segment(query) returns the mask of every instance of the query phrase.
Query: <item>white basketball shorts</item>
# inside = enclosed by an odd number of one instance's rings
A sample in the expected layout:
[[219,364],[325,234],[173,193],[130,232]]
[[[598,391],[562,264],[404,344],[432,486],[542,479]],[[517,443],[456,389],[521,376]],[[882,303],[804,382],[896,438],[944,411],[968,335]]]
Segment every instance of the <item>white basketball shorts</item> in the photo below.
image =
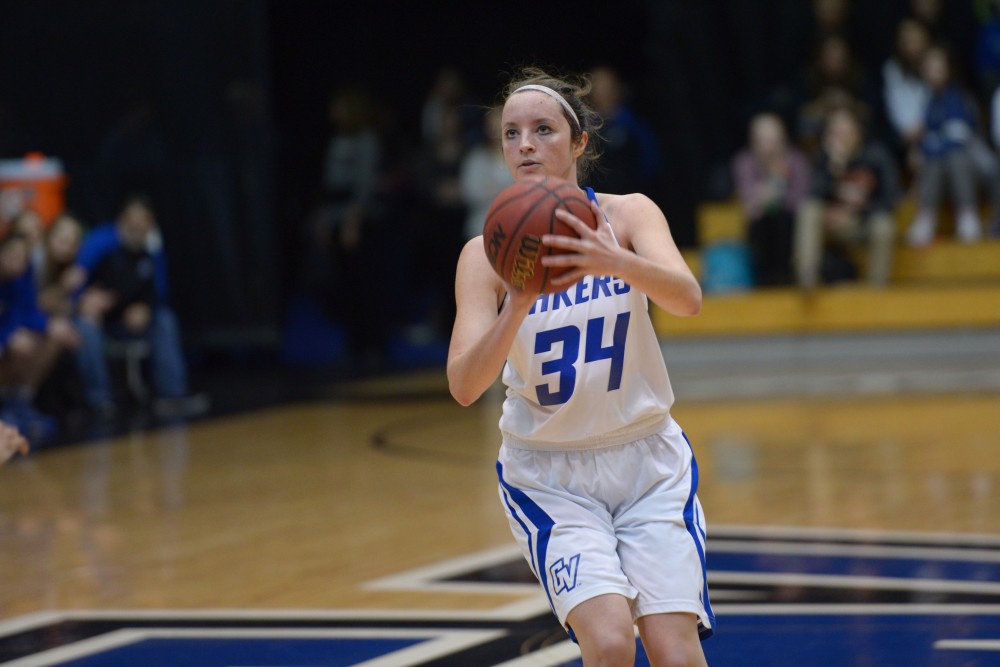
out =
[[590,449],[545,450],[523,449],[506,442],[502,445],[497,464],[500,497],[516,541],[542,586],[558,619],[566,628],[568,614],[576,605],[602,594],[616,593],[630,600],[634,618],[656,613],[685,612],[697,615],[702,639],[711,636],[715,623],[708,596],[705,559],[705,520],[697,496],[698,470],[690,444],[678,425],[670,418],[662,431],[630,443]]

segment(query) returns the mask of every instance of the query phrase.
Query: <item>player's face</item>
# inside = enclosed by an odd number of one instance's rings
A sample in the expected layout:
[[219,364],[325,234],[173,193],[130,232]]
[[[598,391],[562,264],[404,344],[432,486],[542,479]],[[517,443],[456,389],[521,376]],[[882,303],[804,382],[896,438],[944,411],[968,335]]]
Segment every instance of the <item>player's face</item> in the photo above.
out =
[[554,176],[576,182],[576,160],[583,151],[586,143],[586,133],[583,140],[574,146],[570,126],[562,111],[560,103],[545,93],[537,91],[525,91],[511,96],[504,106],[501,119],[502,143],[505,162],[515,180],[528,176]]

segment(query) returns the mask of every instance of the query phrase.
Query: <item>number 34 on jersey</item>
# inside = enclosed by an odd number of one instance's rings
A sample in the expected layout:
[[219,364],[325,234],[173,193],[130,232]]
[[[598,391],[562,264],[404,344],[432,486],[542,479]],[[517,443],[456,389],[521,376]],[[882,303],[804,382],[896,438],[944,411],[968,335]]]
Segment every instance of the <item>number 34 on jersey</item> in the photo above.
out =
[[584,341],[582,363],[589,363],[610,360],[607,391],[620,389],[624,364],[625,349],[630,317],[630,312],[623,312],[615,318],[611,344],[603,345],[605,317],[588,319],[585,332],[579,327],[571,325],[538,332],[535,337],[534,354],[547,354],[561,343],[561,353],[558,357],[542,362],[541,371],[543,376],[553,375],[552,380],[546,384],[540,384],[535,387],[539,404],[543,406],[563,405],[571,398],[576,388],[577,374],[576,364],[580,359],[581,337]]

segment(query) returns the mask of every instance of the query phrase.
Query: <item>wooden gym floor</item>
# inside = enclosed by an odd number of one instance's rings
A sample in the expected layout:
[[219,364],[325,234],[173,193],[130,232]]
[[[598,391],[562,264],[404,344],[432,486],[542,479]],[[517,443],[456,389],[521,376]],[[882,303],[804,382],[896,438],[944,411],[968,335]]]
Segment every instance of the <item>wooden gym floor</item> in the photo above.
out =
[[[573,664],[573,648],[547,615],[543,598],[519,571],[506,582],[504,573],[520,568],[494,486],[500,391],[464,410],[448,398],[440,370],[330,388],[312,399],[41,451],[0,468],[0,659],[15,665],[97,665],[130,664],[42,651],[46,631],[56,647],[81,638],[50,630],[70,620],[118,618],[116,627],[152,617],[172,627],[215,609],[235,616],[222,624],[261,623],[279,612],[327,621],[430,618],[440,625],[473,619],[538,618],[545,628],[545,641],[523,642],[509,651],[533,653],[537,662],[520,662],[498,649],[494,657],[442,658],[449,650],[389,647],[405,656],[275,664],[412,665]],[[710,524],[709,571],[720,632],[704,646],[716,664],[756,664],[724,658],[788,646],[780,637],[770,649],[750,643],[762,635],[743,603],[760,595],[778,605],[803,602],[803,591],[826,591],[814,603],[844,602],[851,609],[875,588],[886,591],[876,612],[917,618],[932,613],[962,619],[960,637],[933,637],[939,643],[907,664],[999,664],[1000,614],[1000,383],[981,374],[998,366],[991,333],[968,358],[885,363],[884,376],[898,378],[926,363],[959,382],[872,385],[814,384],[851,365],[828,350],[823,362],[799,360],[799,383],[743,367],[710,392],[711,375],[725,363],[726,349],[691,348],[712,361],[681,363],[674,379],[679,397],[674,413],[695,447],[702,474],[699,493]],[[844,553],[872,557],[905,548],[932,555],[909,574],[882,570],[870,561],[839,562]],[[817,579],[774,585],[774,563],[790,544],[795,555],[781,575],[809,576]],[[796,632],[821,634],[830,617],[796,614]],[[457,583],[444,575],[470,569],[487,573],[477,583]],[[825,651],[827,661],[770,664],[870,664]],[[905,600],[937,604],[910,613],[892,591],[916,592]],[[898,640],[900,652],[922,636],[920,627]],[[854,356],[859,377],[879,364]],[[255,662],[198,662],[192,659],[173,664],[266,664]],[[839,598],[832,591],[854,588],[855,597]],[[768,572],[740,580],[748,568]],[[738,390],[747,384],[761,388],[755,395]],[[969,566],[945,577],[954,562]],[[899,350],[898,340],[882,340],[885,347]],[[668,362],[685,350],[667,349]],[[842,587],[828,578],[849,575]]]

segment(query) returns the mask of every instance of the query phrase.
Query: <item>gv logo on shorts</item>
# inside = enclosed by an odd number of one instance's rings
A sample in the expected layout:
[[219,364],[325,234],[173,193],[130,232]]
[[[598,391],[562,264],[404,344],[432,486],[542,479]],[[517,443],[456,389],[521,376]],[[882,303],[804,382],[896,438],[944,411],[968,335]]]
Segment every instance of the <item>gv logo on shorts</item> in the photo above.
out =
[[553,590],[556,595],[573,590],[577,584],[577,577],[580,554],[576,554],[568,559],[561,558],[550,566],[549,570],[553,586]]

